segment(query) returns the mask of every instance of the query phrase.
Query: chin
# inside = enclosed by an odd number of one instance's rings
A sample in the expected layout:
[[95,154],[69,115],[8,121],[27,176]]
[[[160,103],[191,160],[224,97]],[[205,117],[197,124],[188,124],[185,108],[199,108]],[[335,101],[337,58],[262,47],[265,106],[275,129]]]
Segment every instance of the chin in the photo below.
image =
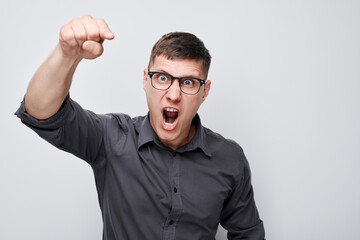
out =
[[178,134],[174,131],[176,130],[168,131],[170,130],[161,129],[160,133],[158,134],[157,134],[159,138],[163,139],[161,140],[171,141],[176,140],[178,138]]

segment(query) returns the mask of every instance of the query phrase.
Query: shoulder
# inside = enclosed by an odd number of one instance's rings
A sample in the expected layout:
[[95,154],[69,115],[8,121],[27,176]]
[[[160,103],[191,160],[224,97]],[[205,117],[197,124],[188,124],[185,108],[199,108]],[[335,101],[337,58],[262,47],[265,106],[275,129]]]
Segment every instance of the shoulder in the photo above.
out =
[[230,155],[231,156],[239,156],[244,154],[243,151],[242,147],[235,141],[231,139],[227,138],[226,138],[220,134],[211,130],[211,129],[205,127],[201,127],[203,128],[204,138],[205,141],[208,149],[214,154],[218,153],[219,154],[226,156]]
[[243,150],[241,146],[235,141],[231,139],[225,137],[220,134],[213,131],[207,128],[203,127],[204,131],[204,139],[206,142],[206,147],[208,151],[212,156],[213,159],[221,164],[221,166],[229,170],[229,171],[233,171],[233,174],[237,175],[243,172],[244,168],[248,164]]
[[102,121],[105,128],[106,129],[114,130],[114,128],[119,128],[126,132],[134,130],[134,131],[138,131],[138,130],[143,124],[146,118],[146,116],[140,116],[132,117],[127,114],[123,113],[109,113],[105,114],[100,114],[98,115],[101,120]]
[[98,115],[101,120],[104,130],[104,138],[108,146],[115,146],[117,149],[120,146],[125,146],[124,142],[132,142],[136,145],[138,135],[138,131],[137,129],[140,124],[141,126],[142,119],[145,119],[142,116],[134,117],[133,118],[126,114],[122,113],[109,113],[105,114],[100,114]]
[[128,115],[124,113],[108,113],[104,114],[98,114],[99,118],[105,123],[110,124],[119,124],[123,125],[124,124],[126,125],[130,124],[130,126],[133,122],[133,118],[132,118]]
[[113,132],[116,128],[117,132],[119,130],[123,130],[121,131],[126,132],[131,128],[132,122],[131,123],[131,118],[129,115],[122,113],[107,113],[105,114],[96,114],[98,119],[102,124],[105,131],[108,131]]

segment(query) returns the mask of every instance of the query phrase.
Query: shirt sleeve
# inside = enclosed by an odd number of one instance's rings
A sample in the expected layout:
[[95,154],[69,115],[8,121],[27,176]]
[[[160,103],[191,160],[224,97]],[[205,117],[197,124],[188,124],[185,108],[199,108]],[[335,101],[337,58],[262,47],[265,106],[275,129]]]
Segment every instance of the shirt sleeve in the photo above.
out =
[[231,194],[225,202],[220,218],[220,223],[228,232],[227,236],[229,240],[237,240],[241,239],[254,240],[265,240],[265,233],[263,223],[260,219],[255,203],[253,189],[251,183],[251,174],[249,165],[244,155],[243,154],[244,162],[243,172],[240,176],[240,180],[235,188]]
[[59,149],[69,152],[86,161],[93,166],[103,151],[103,138],[104,132],[100,117],[91,111],[85,110],[77,103],[71,99],[68,95],[65,99],[59,111],[50,118],[43,120],[36,119],[26,112],[25,105],[25,100],[23,100],[15,115],[20,118],[22,122],[36,132],[41,137]]

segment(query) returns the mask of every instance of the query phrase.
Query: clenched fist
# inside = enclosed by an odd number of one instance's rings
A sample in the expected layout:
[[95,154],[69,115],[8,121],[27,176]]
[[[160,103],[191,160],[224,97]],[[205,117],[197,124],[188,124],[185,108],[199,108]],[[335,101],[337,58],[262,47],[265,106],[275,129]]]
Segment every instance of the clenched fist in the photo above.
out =
[[59,42],[61,48],[64,56],[74,58],[83,59],[81,58],[90,59],[94,59],[100,56],[103,52],[103,44],[104,40],[111,40],[114,38],[114,34],[110,30],[104,19],[95,19],[89,15],[85,15],[85,16],[71,20],[70,22],[62,27],[60,31]]

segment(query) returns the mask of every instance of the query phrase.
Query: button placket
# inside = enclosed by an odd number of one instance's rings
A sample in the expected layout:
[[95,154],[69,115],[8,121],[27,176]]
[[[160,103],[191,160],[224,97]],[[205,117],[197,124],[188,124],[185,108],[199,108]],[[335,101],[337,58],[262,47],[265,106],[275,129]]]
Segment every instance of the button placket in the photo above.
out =
[[169,169],[169,180],[172,198],[171,199],[171,209],[169,212],[164,230],[164,238],[162,239],[171,240],[169,239],[174,239],[175,237],[176,226],[179,219],[183,210],[182,207],[182,203],[179,188],[180,163],[180,162],[178,153],[174,152],[171,152],[171,163]]

